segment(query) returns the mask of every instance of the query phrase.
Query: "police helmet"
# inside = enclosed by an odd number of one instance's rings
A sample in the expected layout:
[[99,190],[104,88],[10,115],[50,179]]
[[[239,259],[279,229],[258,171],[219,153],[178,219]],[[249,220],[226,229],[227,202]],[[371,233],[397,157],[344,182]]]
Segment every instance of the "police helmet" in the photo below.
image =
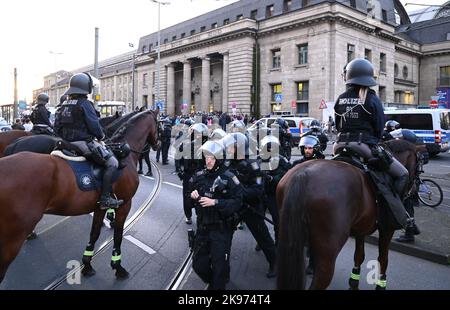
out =
[[200,149],[204,156],[212,156],[216,158],[216,160],[222,160],[224,157],[224,148],[222,144],[220,142],[216,141],[210,141],[212,140],[205,142]]
[[172,124],[172,122],[169,117],[166,117],[163,121],[164,125],[168,125],[171,126]]
[[289,126],[286,120],[285,120],[281,118],[280,117],[277,121],[278,124],[281,128],[286,129],[289,127]]
[[217,128],[210,134],[209,138],[212,140],[219,140],[226,136],[226,132],[222,129],[221,128]]
[[310,126],[311,129],[320,129],[321,127],[320,123],[319,121],[314,119],[314,120],[311,121]]
[[94,80],[92,76],[88,73],[78,73],[71,77],[69,84],[69,88],[66,92],[65,94],[68,95],[76,94],[85,95],[91,94],[93,90],[94,84]]
[[192,125],[191,125],[189,129],[188,135],[191,139],[191,141],[195,139],[201,139],[202,141],[202,143],[207,141],[208,135],[208,128],[205,124],[201,123],[197,123]]
[[358,85],[368,87],[372,87],[378,85],[374,78],[374,69],[372,64],[367,60],[362,58],[358,58],[353,60],[347,65],[346,70],[346,85]]
[[[233,158],[244,157],[249,154],[248,153],[248,138],[244,134],[239,132],[234,132],[236,133],[230,133],[225,136],[220,140],[224,147],[226,152],[229,152],[228,148],[230,147],[234,147],[234,152],[233,154],[229,153],[227,153],[227,155]],[[239,154],[240,156],[237,155]]]
[[261,155],[265,160],[266,158],[272,155],[278,155],[280,147],[280,142],[279,140],[276,136],[270,135],[264,137],[261,141],[260,150]]
[[245,131],[245,125],[243,121],[239,120],[234,120],[234,121],[230,123],[230,127],[232,132],[241,132]]
[[192,120],[190,119],[186,119],[185,121],[184,119],[184,124],[188,126],[192,126],[193,124]]
[[396,122],[398,121],[393,120],[389,120],[385,123],[385,127],[387,132],[391,132],[395,130],[395,129],[399,129],[400,127],[400,123]]
[[180,124],[185,124],[185,119],[183,118],[180,119]]
[[49,98],[48,94],[44,93],[40,93],[37,97],[37,104],[44,104],[44,105],[48,103],[49,102]]
[[319,139],[315,136],[311,135],[306,135],[308,136],[304,136],[300,139],[299,146],[302,155],[305,156],[305,147],[309,147],[313,148],[315,154],[319,152],[320,152],[320,143]]

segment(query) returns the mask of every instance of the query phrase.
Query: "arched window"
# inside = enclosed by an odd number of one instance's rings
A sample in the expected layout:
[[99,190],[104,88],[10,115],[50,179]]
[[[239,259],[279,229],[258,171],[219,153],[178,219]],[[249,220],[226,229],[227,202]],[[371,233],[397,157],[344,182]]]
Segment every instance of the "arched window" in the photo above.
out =
[[403,66],[402,75],[403,73],[403,78],[406,79],[408,78],[408,68],[405,64],[405,66]]
[[394,77],[398,77],[399,69],[397,64],[395,64],[394,67]]

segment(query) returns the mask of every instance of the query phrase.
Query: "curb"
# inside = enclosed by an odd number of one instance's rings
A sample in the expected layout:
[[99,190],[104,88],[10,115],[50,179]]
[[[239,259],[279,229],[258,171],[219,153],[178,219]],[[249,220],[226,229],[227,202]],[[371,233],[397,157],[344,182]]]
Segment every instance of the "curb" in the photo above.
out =
[[[389,249],[398,252],[411,256],[419,258],[436,263],[444,265],[450,265],[450,254],[439,253],[414,246],[414,245],[405,244],[394,241],[390,243]],[[378,245],[378,237],[373,235],[365,237],[365,240],[369,243],[374,245]]]

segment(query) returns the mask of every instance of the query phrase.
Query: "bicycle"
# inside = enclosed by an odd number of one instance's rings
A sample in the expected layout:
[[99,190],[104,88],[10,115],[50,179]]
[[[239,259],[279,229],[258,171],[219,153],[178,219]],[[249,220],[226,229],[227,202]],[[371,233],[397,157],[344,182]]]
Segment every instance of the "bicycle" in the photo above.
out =
[[438,206],[442,203],[443,199],[443,192],[441,188],[438,183],[433,180],[429,179],[422,179],[418,176],[418,197],[421,202],[427,206],[434,208]]

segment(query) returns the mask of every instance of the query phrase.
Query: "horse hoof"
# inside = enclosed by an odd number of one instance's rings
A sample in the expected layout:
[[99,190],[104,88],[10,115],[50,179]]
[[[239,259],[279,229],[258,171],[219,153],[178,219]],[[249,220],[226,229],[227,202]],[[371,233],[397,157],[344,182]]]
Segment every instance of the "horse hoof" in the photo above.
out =
[[92,267],[90,268],[83,267],[82,271],[82,275],[86,277],[90,277],[95,275],[96,273],[96,272]]
[[349,286],[350,286],[349,290],[359,290],[359,282],[358,280],[352,279],[350,277],[349,282]]
[[382,287],[378,285],[377,284],[375,290],[379,291],[377,290],[384,290],[382,291],[386,290],[386,287]]
[[125,279],[129,277],[129,273],[122,267],[120,267],[116,269],[116,273],[115,274],[117,279]]

